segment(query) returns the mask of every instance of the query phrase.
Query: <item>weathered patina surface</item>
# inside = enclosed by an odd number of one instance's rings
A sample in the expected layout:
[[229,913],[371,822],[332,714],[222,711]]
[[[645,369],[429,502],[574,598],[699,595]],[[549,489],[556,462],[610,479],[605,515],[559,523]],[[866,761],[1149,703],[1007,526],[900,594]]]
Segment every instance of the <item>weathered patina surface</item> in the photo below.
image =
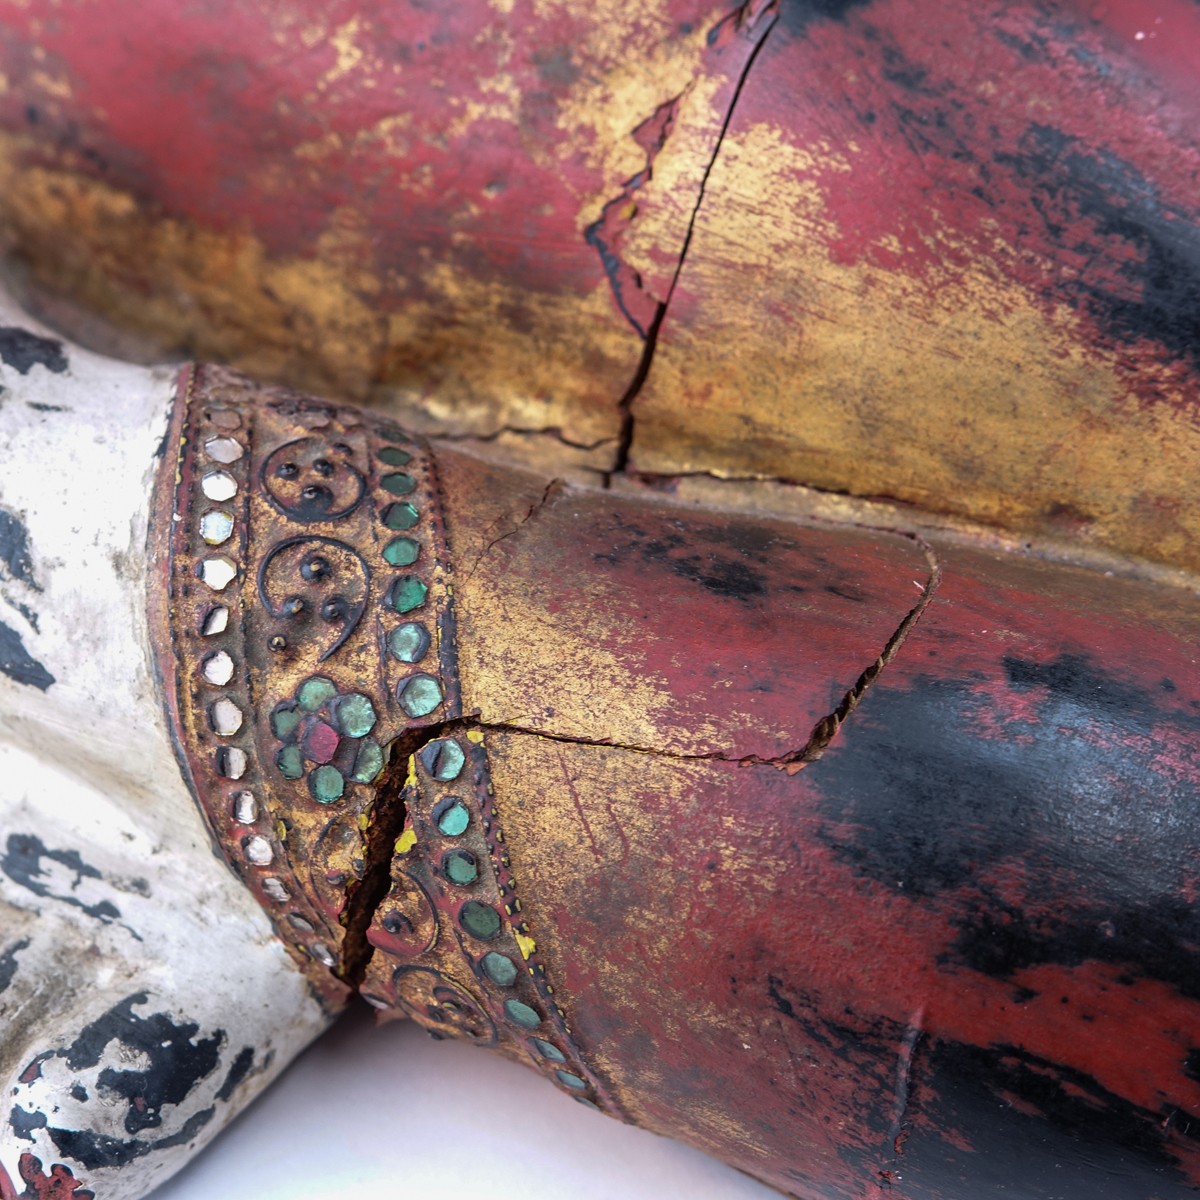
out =
[[449,9],[366,0],[244,7],[35,0],[5,7],[0,25],[2,210],[8,242],[38,281],[161,345],[231,360],[259,374],[379,402],[431,429],[510,439],[513,430],[543,430],[587,469],[770,477],[899,502],[1189,567],[1197,567],[1197,205],[1200,14],[1187,0],[1141,5],[782,0],[779,4],[469,2]]

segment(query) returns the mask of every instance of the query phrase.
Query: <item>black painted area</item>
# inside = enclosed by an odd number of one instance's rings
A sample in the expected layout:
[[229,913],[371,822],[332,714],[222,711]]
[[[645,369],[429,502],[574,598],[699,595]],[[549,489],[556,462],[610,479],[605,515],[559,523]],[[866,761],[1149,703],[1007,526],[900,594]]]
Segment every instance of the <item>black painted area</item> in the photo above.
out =
[[62,343],[56,340],[40,336],[18,327],[0,327],[0,359],[23,375],[27,375],[34,365],[42,365],[52,372],[61,373],[67,370],[69,363]]
[[247,1046],[242,1048],[230,1067],[225,1079],[217,1093],[217,1099],[227,1101],[241,1082],[246,1078],[253,1064],[254,1058],[254,1051],[252,1047]]
[[0,956],[0,993],[4,992],[11,984],[16,975],[18,967],[17,955],[31,944],[29,939],[22,939],[9,946]]
[[843,23],[857,10],[869,8],[873,0],[781,0],[779,15],[779,29],[793,36],[802,36],[814,22],[828,22]]
[[10,1111],[9,1124],[17,1138],[31,1142],[35,1141],[34,1135],[36,1131],[47,1127],[48,1122],[46,1116],[40,1112],[30,1112],[16,1105]]
[[56,678],[36,659],[25,648],[20,634],[0,620],[0,672],[17,682],[45,691],[56,682]]
[[[1185,996],[1200,1000],[1200,907],[1185,901],[1194,847],[1200,843],[1200,800],[1195,773],[1176,769],[1153,754],[1154,748],[1200,746],[1200,716],[1163,709],[1160,698],[1084,659],[1064,656],[1048,664],[1005,659],[1006,679],[988,682],[922,677],[903,690],[881,681],[822,760],[808,768],[808,778],[819,786],[824,840],[858,873],[901,895],[950,903],[958,935],[942,962],[1005,980],[1024,967],[1045,962],[1073,966],[1091,960],[1121,965],[1129,982],[1145,977],[1168,983]],[[996,880],[1013,872],[1025,883],[1020,904],[999,896]]]
[[[207,1037],[198,1037],[198,1024],[177,1021],[165,1011],[142,1016],[133,1010],[146,1004],[149,997],[141,993],[129,996],[82,1030],[72,1045],[47,1053],[63,1060],[70,1071],[78,1073],[95,1068],[106,1058],[111,1063],[131,1065],[105,1065],[96,1076],[96,1090],[108,1107],[116,1103],[124,1106],[123,1126],[129,1138],[116,1138],[87,1129],[70,1129],[49,1125],[51,1114],[14,1108],[9,1119],[14,1131],[45,1128],[60,1153],[90,1169],[120,1167],[149,1153],[187,1143],[209,1123],[215,1111],[211,1105],[190,1115],[175,1133],[155,1137],[152,1132],[162,1127],[164,1108],[183,1106],[196,1087],[217,1069],[226,1035],[220,1028]],[[243,1050],[231,1067],[219,1095],[224,1100],[249,1069],[254,1055]]]
[[1131,164],[1109,151],[1089,151],[1078,139],[1050,125],[1032,125],[1023,136],[1015,153],[996,154],[996,161],[1010,167],[1025,184],[1050,244],[1064,244],[1084,259],[1103,263],[1112,280],[1103,281],[1099,271],[1089,269],[1059,279],[1055,285],[1077,300],[1109,335],[1121,342],[1158,341],[1176,356],[1200,366],[1200,227],[1195,214],[1164,202],[1154,185]]
[[[107,923],[121,916],[120,911],[108,899],[89,905],[73,894],[85,879],[99,879],[103,877],[98,869],[85,862],[76,850],[51,850],[34,834],[10,834],[7,840],[6,851],[0,861],[0,869],[10,880],[37,896],[55,900],[82,910],[90,916]],[[54,862],[75,876],[66,893],[53,891],[54,872],[48,866]]]
[[916,1200],[1162,1200],[1183,1200],[1197,1195],[1172,1152],[1172,1141],[1200,1135],[1200,1124],[1186,1130],[1161,1113],[1145,1111],[1100,1087],[1091,1077],[1007,1045],[986,1047],[935,1041],[918,1049],[912,1089],[912,1124],[894,1168],[903,1179],[903,1194]]
[[27,585],[37,591],[41,590],[34,577],[28,532],[22,520],[16,514],[0,507],[0,578],[7,578]]

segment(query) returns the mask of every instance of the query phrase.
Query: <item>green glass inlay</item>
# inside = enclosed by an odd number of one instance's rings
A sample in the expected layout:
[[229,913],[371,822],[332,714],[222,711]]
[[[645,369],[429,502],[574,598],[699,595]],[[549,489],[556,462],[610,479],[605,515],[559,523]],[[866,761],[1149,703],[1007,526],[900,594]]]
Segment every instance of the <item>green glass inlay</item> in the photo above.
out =
[[416,485],[414,478],[403,472],[394,472],[382,477],[380,484],[384,489],[394,495],[401,496],[407,495],[413,491]]
[[411,460],[411,454],[397,446],[387,446],[379,450],[378,455],[379,459],[386,464],[394,466],[404,466]]
[[382,748],[372,739],[367,739],[362,742],[356,758],[353,772],[350,778],[356,782],[369,783],[374,781],[384,766],[385,758]]
[[301,778],[304,772],[302,756],[299,747],[295,745],[289,745],[280,749],[277,753],[275,759],[277,767],[284,778],[293,780]]
[[393,656],[401,662],[410,663],[417,663],[423,658],[429,647],[431,639],[425,627],[415,622],[407,622],[394,629],[389,637],[389,647]]
[[403,567],[413,564],[419,556],[420,546],[414,539],[407,537],[397,537],[388,543],[383,552],[383,556],[386,562],[395,567]]
[[295,730],[301,719],[301,713],[293,702],[287,701],[276,706],[271,715],[271,726],[274,733],[281,740],[285,739]]
[[558,1048],[551,1043],[539,1038],[533,1038],[532,1043],[539,1053],[545,1058],[551,1061],[561,1063],[566,1061],[565,1056]]
[[327,677],[313,676],[304,681],[298,690],[297,699],[301,708],[309,712],[315,712],[326,701],[337,695],[337,688]]
[[442,739],[430,743],[420,751],[421,760],[427,771],[439,782],[448,782],[457,778],[461,771],[465,762],[465,755],[458,743],[450,739]]
[[399,685],[398,698],[401,705],[411,717],[418,718],[429,714],[442,702],[443,696],[439,681],[428,675],[421,674],[411,677]]
[[511,999],[505,1001],[504,1010],[508,1018],[515,1023],[527,1029],[536,1029],[542,1022],[542,1018],[532,1007],[518,1000]]
[[438,829],[444,836],[456,837],[465,832],[469,824],[469,812],[466,806],[459,800],[453,800],[437,818]]
[[580,1077],[565,1070],[560,1069],[555,1071],[555,1075],[563,1084],[572,1089],[578,1091],[586,1090],[587,1086],[586,1082]]
[[419,514],[414,505],[408,502],[397,502],[389,505],[384,513],[383,520],[387,527],[394,530],[409,530],[418,522]]
[[427,585],[415,575],[397,577],[391,588],[388,601],[398,613],[407,613],[423,605],[428,593]]
[[350,737],[356,738],[363,737],[370,733],[376,724],[376,713],[369,699],[364,695],[355,693],[341,698],[332,706],[333,724],[343,733]]
[[511,958],[497,952],[490,952],[483,957],[480,965],[485,975],[494,983],[503,987],[510,987],[515,983],[518,976],[518,968]]
[[500,916],[494,908],[477,901],[468,901],[459,912],[459,922],[468,933],[481,940],[489,940],[499,933],[501,926]]
[[599,1106],[585,1096],[581,1095],[573,1095],[571,1098],[583,1106],[600,1111]]
[[344,779],[341,773],[337,768],[330,765],[322,765],[312,772],[309,782],[311,791],[315,799],[321,803],[328,804],[340,799],[344,790]]
[[467,851],[456,850],[445,855],[442,860],[442,868],[447,878],[453,883],[459,886],[465,886],[471,884],[478,878],[479,872],[475,857]]

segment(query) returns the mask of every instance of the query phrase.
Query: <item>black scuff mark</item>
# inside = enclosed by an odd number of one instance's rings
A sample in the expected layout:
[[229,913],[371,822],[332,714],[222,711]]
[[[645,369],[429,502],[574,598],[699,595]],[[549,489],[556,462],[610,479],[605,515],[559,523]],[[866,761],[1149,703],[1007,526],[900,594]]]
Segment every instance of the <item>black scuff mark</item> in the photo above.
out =
[[[10,834],[7,840],[6,851],[0,862],[0,869],[11,881],[40,898],[52,899],[80,909],[88,915],[107,924],[120,919],[120,910],[107,899],[89,905],[72,893],[87,879],[102,879],[102,874],[97,868],[85,862],[76,850],[51,850],[34,834]],[[73,874],[74,879],[67,894],[58,893],[51,890],[52,873],[44,868],[46,862],[57,863]]]
[[69,363],[62,343],[57,340],[40,336],[19,327],[0,327],[0,359],[23,375],[27,375],[35,365],[40,365],[55,373],[63,373],[68,369]]
[[55,676],[40,662],[27,652],[19,632],[0,620],[0,672],[18,683],[34,687],[44,692],[56,682]]
[[0,993],[4,992],[13,983],[18,967],[17,955],[30,945],[30,940],[26,938],[14,943],[8,947],[0,957]]
[[44,414],[57,413],[64,413],[73,411],[67,407],[63,406],[36,402],[30,401],[26,402],[27,407],[33,410]]
[[804,36],[812,25],[821,23],[845,24],[855,11],[870,8],[873,0],[782,0],[779,11],[779,23],[781,32],[794,37]]

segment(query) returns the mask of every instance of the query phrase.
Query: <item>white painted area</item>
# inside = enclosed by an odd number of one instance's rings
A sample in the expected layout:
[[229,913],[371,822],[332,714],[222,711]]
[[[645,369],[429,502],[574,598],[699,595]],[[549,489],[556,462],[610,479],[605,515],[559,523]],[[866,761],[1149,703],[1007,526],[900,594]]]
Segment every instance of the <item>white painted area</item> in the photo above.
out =
[[454,1041],[436,1042],[407,1022],[374,1029],[365,1010],[344,1021],[310,1049],[264,1097],[208,1151],[152,1197],[159,1200],[527,1200],[779,1200],[779,1193],[692,1149],[584,1109],[529,1070],[485,1050]]
[[[325,1027],[325,1020],[255,901],[212,850],[207,830],[183,783],[169,744],[149,657],[145,615],[147,512],[156,452],[162,440],[175,373],[114,363],[68,346],[69,369],[61,374],[36,364],[24,375],[0,362],[0,504],[28,529],[35,586],[16,581],[0,567],[0,620],[19,634],[24,648],[56,678],[45,691],[0,675],[0,859],[31,837],[62,857],[40,859],[33,889],[0,872],[0,955],[23,939],[14,977],[0,997],[0,1161],[15,1179],[18,1154],[31,1150],[47,1164],[66,1160],[102,1200],[135,1200],[175,1171]],[[85,1026],[135,993],[147,995],[135,1014],[166,1013],[177,1024],[196,1024],[196,1040],[223,1032],[219,1062],[180,1104],[164,1107],[161,1126],[136,1134],[144,1140],[168,1137],[209,1107],[214,1113],[194,1139],[137,1157],[120,1170],[83,1170],[60,1152],[45,1129],[21,1139],[11,1130],[10,1108],[45,1113],[52,1127],[91,1130],[128,1142],[128,1105],[105,1089],[102,1070],[144,1070],[138,1055],[114,1040],[96,1065],[76,1072],[53,1052],[30,1083],[17,1081],[36,1056],[70,1046]],[[224,1101],[215,1097],[239,1051],[247,1045],[255,1052],[250,1074]],[[0,297],[0,324],[42,331]],[[69,1094],[76,1084],[87,1090],[87,1101]],[[79,873],[72,853],[96,873]]]

